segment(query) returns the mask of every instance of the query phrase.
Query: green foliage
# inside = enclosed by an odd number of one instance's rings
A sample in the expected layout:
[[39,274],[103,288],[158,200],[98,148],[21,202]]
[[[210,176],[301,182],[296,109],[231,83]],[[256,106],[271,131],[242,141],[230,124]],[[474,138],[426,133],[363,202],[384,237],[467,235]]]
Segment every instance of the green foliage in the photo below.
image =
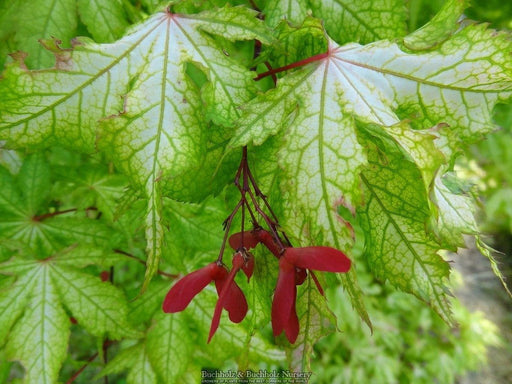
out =
[[[72,0],[0,1],[0,63],[4,68],[0,81],[0,217],[0,380],[8,376],[12,363],[4,364],[3,357],[21,363],[25,382],[55,383],[96,353],[95,376],[124,377],[126,383],[193,382],[200,367],[258,369],[262,366],[309,370],[332,360],[322,352],[336,347],[335,363],[351,365],[342,375],[327,369],[319,380],[351,382],[374,378],[376,366],[387,368],[378,376],[385,382],[427,382],[438,372],[440,382],[453,383],[454,376],[478,365],[470,353],[483,354],[485,332],[469,325],[486,323],[448,298],[450,268],[439,253],[463,245],[463,234],[478,235],[472,195],[452,170],[459,151],[495,128],[491,116],[495,104],[508,104],[512,95],[511,35],[489,29],[486,25],[459,22],[468,2],[448,0],[432,20],[419,17],[437,8],[435,2],[382,0],[266,1],[236,1]],[[295,345],[271,337],[270,310],[279,265],[275,257],[255,248],[256,267],[251,283],[238,276],[236,281],[248,298],[250,312],[240,324],[231,324],[224,314],[216,337],[206,346],[211,317],[217,298],[212,286],[203,290],[182,314],[163,314],[162,300],[174,279],[214,261],[222,245],[223,223],[237,203],[238,189],[231,185],[241,148],[247,146],[254,177],[272,206],[281,227],[295,246],[322,245],[339,248],[353,260],[351,272],[338,276],[318,274],[319,280],[330,287],[326,301],[310,278],[298,288],[297,309],[301,331]],[[508,144],[490,138],[487,151],[504,164],[495,177],[509,180]],[[511,216],[499,199],[508,199],[507,191],[497,188],[487,208]],[[78,336],[93,339],[68,355],[69,339]],[[284,66],[275,78],[254,81],[258,73]],[[238,231],[243,223],[238,216],[232,222],[231,233]],[[441,321],[459,325],[459,337]],[[390,290],[385,282],[420,299]],[[404,349],[423,336],[416,349]],[[321,360],[309,360],[316,350]],[[12,368],[11,379],[22,376]],[[336,327],[346,332],[340,340]]]
[[355,317],[347,301],[337,299],[346,295],[337,290],[328,290],[327,297],[336,316],[343,320],[340,325],[341,333],[329,335],[318,343],[315,348],[317,358],[313,359],[312,369],[315,374],[314,383],[340,383],[369,382],[380,384],[399,382],[408,383],[455,383],[457,376],[468,370],[474,370],[486,361],[486,347],[501,344],[496,327],[484,317],[482,313],[470,313],[456,301],[453,301],[453,314],[458,324],[457,329],[451,329],[423,306],[409,296],[399,292],[388,290],[370,280],[364,281],[366,294],[365,301],[373,316],[375,326],[373,334],[359,326],[359,319]]

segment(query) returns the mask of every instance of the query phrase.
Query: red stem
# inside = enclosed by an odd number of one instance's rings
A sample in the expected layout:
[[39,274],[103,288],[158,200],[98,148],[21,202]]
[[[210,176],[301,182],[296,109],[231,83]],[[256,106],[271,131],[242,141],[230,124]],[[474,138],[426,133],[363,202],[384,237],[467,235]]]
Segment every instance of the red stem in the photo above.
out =
[[[126,252],[122,250],[118,249],[114,249],[114,251],[115,253],[123,255],[132,259],[136,261],[145,266],[146,266],[146,263],[142,260],[133,255]],[[158,269],[157,273],[163,276],[171,278],[177,278],[178,276],[179,275],[173,274],[172,274],[159,270]]]
[[[275,74],[271,74],[272,79],[274,83],[274,86],[278,85],[277,84],[277,76]],[[264,64],[270,72],[273,69],[269,62],[267,60]]]
[[66,380],[66,384],[70,384],[74,382],[76,379],[85,369],[98,355],[98,353],[96,353],[90,357],[89,358],[86,363],[69,378],[67,382]]
[[78,210],[75,208],[71,209],[61,211],[57,211],[40,215],[34,216],[31,221],[35,221],[39,222],[51,217],[68,213],[72,212],[76,212]]
[[220,249],[219,254],[217,261],[217,263],[222,263],[222,260],[224,252],[227,239],[232,222],[235,215],[244,202],[244,201],[245,200],[241,199],[236,206],[232,212],[224,222],[225,225],[224,230],[225,232],[222,244]]
[[319,292],[322,296],[326,296],[325,295],[324,291],[318,279],[315,274],[312,270],[308,270],[316,285]]
[[[86,360],[88,361],[70,377],[66,383],[66,384],[70,384],[74,382],[79,375],[84,371],[91,362],[95,360],[95,359],[98,355],[98,353],[95,353]],[[109,341],[106,343],[108,347],[109,346],[114,343],[113,341]]]
[[326,52],[326,53],[319,54],[287,65],[285,66],[269,70],[269,71],[260,74],[253,80],[258,81],[266,76],[273,75],[291,69],[303,66],[313,62],[322,60],[328,57],[330,53]]

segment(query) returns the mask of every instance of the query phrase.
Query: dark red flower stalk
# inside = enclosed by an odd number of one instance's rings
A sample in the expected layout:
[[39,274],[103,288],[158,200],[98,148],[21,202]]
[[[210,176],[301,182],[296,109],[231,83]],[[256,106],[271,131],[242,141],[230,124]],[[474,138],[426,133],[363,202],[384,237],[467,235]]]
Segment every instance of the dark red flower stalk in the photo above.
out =
[[[215,262],[204,267],[185,276],[174,285],[167,294],[162,305],[163,311],[167,313],[174,313],[179,312],[185,309],[193,298],[214,280],[219,297],[228,280],[229,274],[225,267]],[[229,283],[229,288],[226,292],[223,302],[223,306],[229,313],[230,320],[236,323],[242,321],[247,312],[247,303],[243,294],[236,282]]]
[[[247,262],[242,252],[236,252],[233,258],[233,266],[228,276],[225,280],[222,289],[219,293],[219,299],[216,305],[211,325],[208,340],[208,344],[218,328],[220,321],[221,313],[224,306],[228,311],[228,306],[237,306],[236,313],[243,316],[241,317],[240,322],[244,318],[248,308],[247,302],[242,292],[234,280],[236,274]],[[240,290],[240,294],[236,299],[232,293],[235,286]]]
[[331,247],[317,246],[312,247],[296,248],[289,247],[285,249],[279,261],[279,275],[272,305],[272,325],[275,337],[284,331],[290,343],[294,343],[298,335],[299,329],[297,316],[295,308],[296,296],[297,291],[296,286],[298,273],[297,268],[305,270],[305,269],[330,272],[346,272],[350,269],[351,263],[350,259],[342,252]]

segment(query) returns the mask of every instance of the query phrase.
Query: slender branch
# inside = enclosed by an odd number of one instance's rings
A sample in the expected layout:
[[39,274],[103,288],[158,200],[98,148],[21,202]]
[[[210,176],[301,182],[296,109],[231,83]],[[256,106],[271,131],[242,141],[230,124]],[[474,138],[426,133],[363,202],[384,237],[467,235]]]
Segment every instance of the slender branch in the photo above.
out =
[[84,371],[91,362],[95,360],[98,355],[98,353],[95,353],[95,354],[88,358],[86,363],[75,372],[66,382],[66,384],[70,384],[74,382],[79,375]]
[[276,225],[268,216],[259,206],[252,192],[253,191],[248,190],[248,193],[251,198],[251,199],[256,210],[262,217],[269,227],[276,242],[281,249],[285,248],[281,240],[277,231]]
[[46,213],[41,215],[37,215],[32,217],[32,221],[36,221],[39,222],[45,220],[45,219],[60,215],[72,212],[76,212],[77,210],[76,208],[72,208],[67,210],[51,212],[52,213]]
[[[63,211],[58,211],[47,213],[41,215],[37,215],[32,217],[32,221],[34,221],[39,222],[52,217],[64,214],[78,211],[78,209],[76,208],[71,208],[73,209],[61,210]],[[94,207],[89,207],[84,210],[86,211],[98,211],[98,208]],[[101,215],[101,212],[99,212],[97,218],[96,216],[97,220]]]
[[224,222],[223,224],[225,233],[224,235],[222,244],[220,249],[219,254],[217,261],[217,263],[222,263],[223,253],[224,255],[225,246],[231,225],[234,217],[239,209],[242,205],[243,203],[243,199],[241,199],[236,206],[232,212]]
[[[103,343],[103,355],[104,365],[106,366],[108,362],[108,349],[110,345],[110,340],[106,337]],[[114,284],[114,266],[110,266],[110,271],[109,280],[111,284]],[[105,384],[109,383],[108,375],[105,375],[104,380]]]
[[[85,364],[81,367],[67,380],[65,384],[70,384],[74,382],[77,378],[85,369],[91,363],[95,360],[98,355],[98,352],[97,352],[91,356],[87,359]],[[116,341],[109,341],[105,344],[108,346],[112,345]]]
[[[109,342],[108,338],[106,338],[103,343],[102,347],[103,353],[103,357],[104,365],[107,365],[108,361],[108,352]],[[109,382],[108,375],[105,375],[104,378],[104,382],[105,384],[109,384]]]
[[[119,249],[114,249],[113,251],[118,254],[120,254],[130,258],[136,261],[145,266],[146,266],[146,263],[142,260],[135,256],[129,253]],[[179,276],[176,274],[172,274],[159,270],[158,269],[157,273],[163,276],[171,278],[176,278]]]
[[275,222],[277,226],[279,224],[277,217],[274,212],[270,206],[269,202],[268,204],[267,196],[263,194],[261,190],[259,188],[249,168],[247,168],[248,175],[254,190],[257,197],[261,198],[267,208],[272,216],[272,217]]

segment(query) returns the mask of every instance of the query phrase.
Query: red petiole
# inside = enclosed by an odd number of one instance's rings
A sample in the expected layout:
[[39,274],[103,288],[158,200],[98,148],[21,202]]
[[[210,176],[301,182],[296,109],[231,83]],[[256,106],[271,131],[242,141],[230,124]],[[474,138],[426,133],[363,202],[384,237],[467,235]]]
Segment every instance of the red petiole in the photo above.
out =
[[295,68],[301,67],[311,63],[317,61],[323,60],[329,56],[329,52],[326,52],[312,56],[308,58],[295,62],[282,67],[271,69],[270,70],[260,74],[253,80],[258,81],[265,77],[269,76],[273,76],[278,73]]

